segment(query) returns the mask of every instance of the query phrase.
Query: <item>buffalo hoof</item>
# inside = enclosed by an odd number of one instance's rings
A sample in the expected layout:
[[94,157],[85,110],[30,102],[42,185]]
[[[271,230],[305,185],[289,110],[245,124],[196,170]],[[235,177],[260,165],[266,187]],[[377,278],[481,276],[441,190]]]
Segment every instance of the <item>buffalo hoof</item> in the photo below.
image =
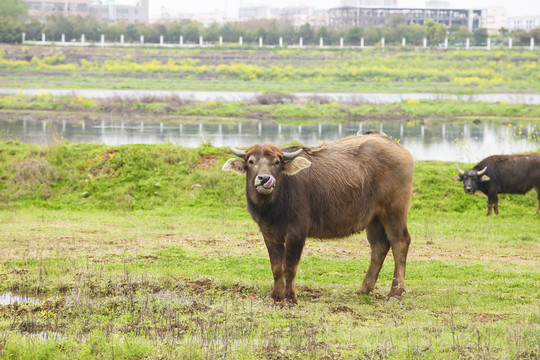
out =
[[399,295],[391,296],[390,295],[385,298],[384,302],[400,302],[402,299],[401,295],[397,296]]
[[361,286],[359,290],[356,291],[356,294],[359,295],[367,295],[373,290],[363,286]]
[[294,302],[292,302],[285,299],[283,299],[280,301],[276,301],[272,299],[271,303],[272,305],[280,308],[291,307],[295,306],[297,304]]
[[297,303],[297,299],[296,295],[293,297],[286,297],[285,300],[286,301],[288,305],[296,305]]

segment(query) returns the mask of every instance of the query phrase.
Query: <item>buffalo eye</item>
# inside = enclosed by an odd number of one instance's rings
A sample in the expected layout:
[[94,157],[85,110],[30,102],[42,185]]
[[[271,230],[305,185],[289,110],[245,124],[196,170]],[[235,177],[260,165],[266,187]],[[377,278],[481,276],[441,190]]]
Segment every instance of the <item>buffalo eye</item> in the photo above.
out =
[[254,164],[254,161],[251,159],[249,159],[248,162],[251,166],[252,165]]
[[276,166],[280,164],[280,160],[278,159],[277,158],[274,162],[274,166],[275,164]]

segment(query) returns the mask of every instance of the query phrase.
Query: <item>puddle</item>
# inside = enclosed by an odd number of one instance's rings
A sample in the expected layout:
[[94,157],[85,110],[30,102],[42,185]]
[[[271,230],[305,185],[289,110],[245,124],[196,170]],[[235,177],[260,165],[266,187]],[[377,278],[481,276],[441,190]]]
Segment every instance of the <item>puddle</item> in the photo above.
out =
[[44,300],[38,298],[25,295],[10,293],[12,292],[7,292],[9,293],[0,293],[0,305],[9,305],[17,303],[20,304],[26,303],[29,304],[37,304],[42,302]]

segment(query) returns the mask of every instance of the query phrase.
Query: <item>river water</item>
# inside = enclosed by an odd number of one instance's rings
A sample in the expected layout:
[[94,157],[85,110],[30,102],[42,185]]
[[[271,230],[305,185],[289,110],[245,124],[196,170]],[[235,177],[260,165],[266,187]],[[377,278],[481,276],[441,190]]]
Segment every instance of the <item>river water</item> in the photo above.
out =
[[0,138],[36,144],[48,145],[63,141],[79,143],[101,143],[109,145],[170,143],[187,147],[196,147],[207,142],[219,147],[232,145],[239,147],[268,142],[280,145],[293,141],[297,141],[309,145],[316,145],[323,141],[330,141],[355,134],[360,130],[376,130],[387,134],[411,151],[416,160],[435,160],[456,161],[472,163],[492,154],[504,154],[538,150],[540,146],[540,123],[532,121],[522,121],[510,119],[506,122],[461,120],[426,123],[389,120],[331,123],[287,124],[280,124],[274,121],[248,120],[227,123],[198,121],[189,122],[179,121],[157,122],[150,119],[146,120],[131,121],[120,118],[109,118],[97,121],[39,120],[29,118],[17,120],[0,120]]

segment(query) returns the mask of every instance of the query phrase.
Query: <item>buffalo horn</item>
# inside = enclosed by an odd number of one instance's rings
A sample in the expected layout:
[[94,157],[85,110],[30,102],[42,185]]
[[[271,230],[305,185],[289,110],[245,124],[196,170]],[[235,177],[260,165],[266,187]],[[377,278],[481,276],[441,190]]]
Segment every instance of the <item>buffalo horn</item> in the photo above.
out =
[[291,152],[283,152],[283,156],[285,160],[291,160],[293,159],[300,154],[303,150],[304,149],[298,149],[297,151]]
[[459,168],[459,166],[456,166],[459,173],[462,175],[464,174],[464,171]]
[[229,150],[235,155],[241,158],[245,158],[245,150],[240,150],[235,148],[231,146],[229,146]]
[[486,167],[480,171],[478,171],[478,176],[480,176],[484,174],[487,169],[487,167]]

